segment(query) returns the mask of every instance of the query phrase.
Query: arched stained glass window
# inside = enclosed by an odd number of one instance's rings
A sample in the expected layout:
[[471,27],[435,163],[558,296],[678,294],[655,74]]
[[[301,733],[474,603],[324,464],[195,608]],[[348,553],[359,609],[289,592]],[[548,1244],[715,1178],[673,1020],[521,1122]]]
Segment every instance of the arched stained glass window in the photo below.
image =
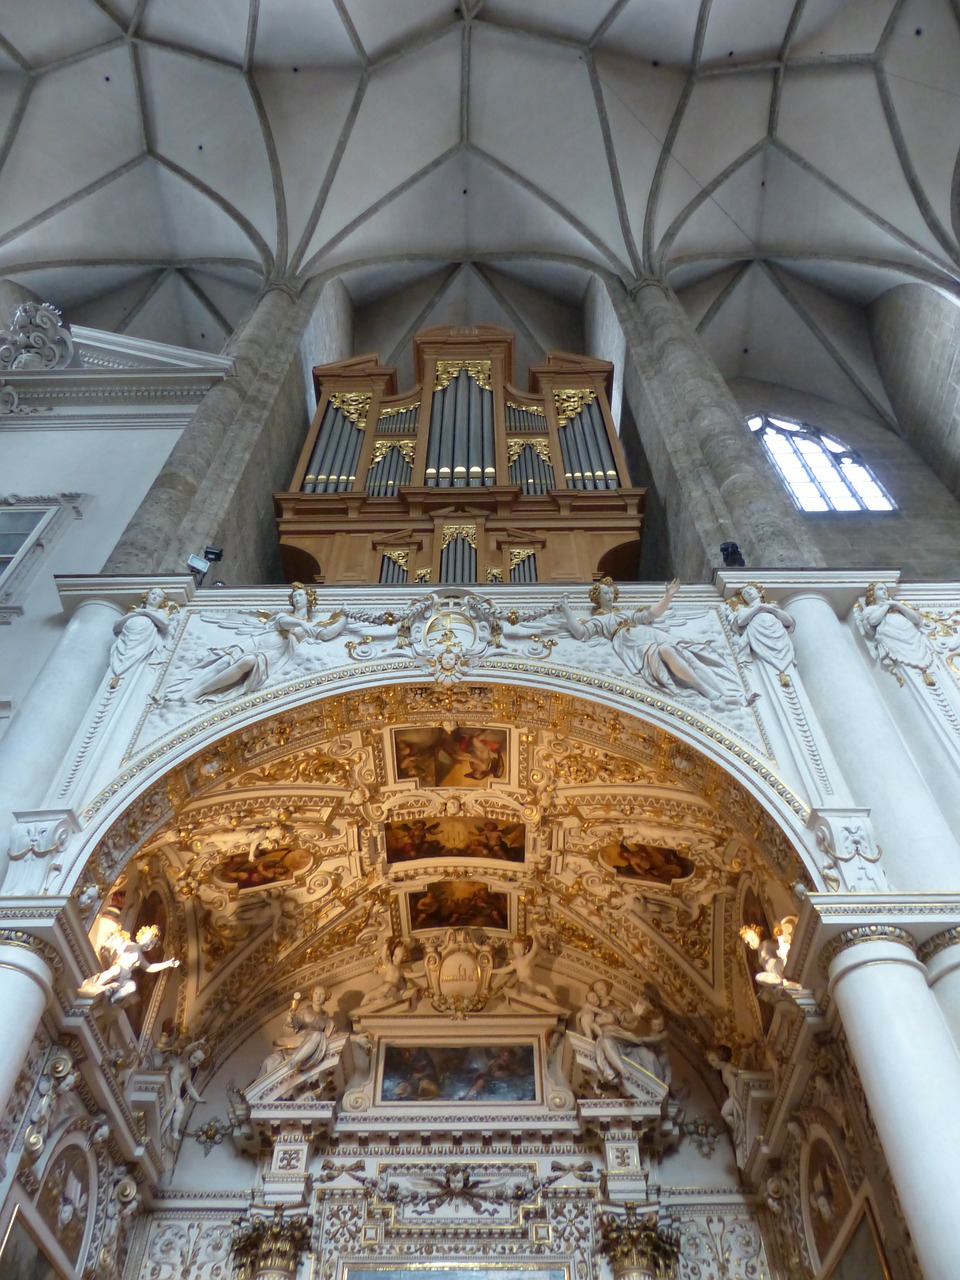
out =
[[766,415],[755,415],[747,419],[748,427],[758,435],[781,477],[800,509],[807,512],[838,511],[894,511],[895,505],[858,454],[836,438],[809,425]]

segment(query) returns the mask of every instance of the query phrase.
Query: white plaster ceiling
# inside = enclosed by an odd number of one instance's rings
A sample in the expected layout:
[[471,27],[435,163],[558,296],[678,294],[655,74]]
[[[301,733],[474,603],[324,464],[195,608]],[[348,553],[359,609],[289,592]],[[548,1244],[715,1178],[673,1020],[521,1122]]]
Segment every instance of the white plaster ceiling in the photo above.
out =
[[[0,9],[0,273],[41,291],[83,322],[219,349],[265,279],[294,279],[335,272],[360,283],[365,305],[417,279],[471,261],[543,289],[550,272],[567,271],[559,297],[597,268],[629,283],[644,272],[665,272],[681,290],[725,295],[704,329],[729,305],[760,341],[764,324],[779,323],[783,368],[795,319],[821,343],[834,329],[842,302],[860,307],[896,282],[924,279],[957,293],[960,266],[954,181],[960,132],[960,16],[954,0],[463,0],[242,0],[5,0]],[[887,414],[849,334],[846,355],[830,354],[852,396]],[[503,309],[488,276],[462,277],[444,293],[455,311],[471,296]]]

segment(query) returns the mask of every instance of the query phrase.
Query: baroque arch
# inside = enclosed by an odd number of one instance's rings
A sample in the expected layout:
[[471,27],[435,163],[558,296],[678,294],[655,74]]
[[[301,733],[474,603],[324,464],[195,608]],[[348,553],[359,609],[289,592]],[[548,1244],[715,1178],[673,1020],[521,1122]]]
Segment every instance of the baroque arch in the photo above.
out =
[[136,1019],[145,1037],[171,1033],[206,1042],[208,1074],[246,1047],[248,1073],[269,1053],[271,1027],[294,993],[321,983],[338,988],[338,1010],[348,1016],[376,982],[378,947],[391,938],[418,960],[430,938],[451,929],[476,929],[494,939],[494,960],[505,963],[511,939],[539,940],[539,980],[555,984],[574,1011],[593,981],[609,981],[623,1002],[654,1001],[684,1052],[699,1061],[717,1043],[753,1062],[764,1030],[738,930],[746,890],[771,922],[796,911],[793,886],[813,883],[793,841],[743,783],[676,734],[597,700],[530,686],[471,684],[447,692],[420,683],[353,690],[272,713],[195,752],[142,791],[102,836],[76,887],[89,912],[102,902],[94,937],[107,921],[141,924],[143,902],[164,903],[165,945],[183,961],[176,981],[165,973]]

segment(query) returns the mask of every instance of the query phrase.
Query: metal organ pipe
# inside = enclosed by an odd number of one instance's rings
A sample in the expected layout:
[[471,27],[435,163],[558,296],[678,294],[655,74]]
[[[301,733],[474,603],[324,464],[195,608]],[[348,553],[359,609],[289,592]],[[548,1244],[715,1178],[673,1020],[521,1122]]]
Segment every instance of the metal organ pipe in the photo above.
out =
[[316,445],[306,474],[313,479],[305,479],[304,492],[335,492],[349,487],[355,472],[363,436],[362,430],[353,424],[340,409],[328,404],[323,417]]
[[602,483],[598,483],[597,487],[605,487],[613,490],[619,486],[619,479],[606,428],[600,406],[596,401],[588,406],[588,420],[596,442],[599,461],[598,468],[603,471],[604,479]]

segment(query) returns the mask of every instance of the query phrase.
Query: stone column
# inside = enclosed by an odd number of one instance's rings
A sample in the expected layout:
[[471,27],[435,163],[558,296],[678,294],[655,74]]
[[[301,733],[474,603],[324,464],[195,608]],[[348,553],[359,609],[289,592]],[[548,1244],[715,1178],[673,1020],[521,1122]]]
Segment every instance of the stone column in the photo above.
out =
[[836,1003],[926,1280],[956,1280],[960,1255],[960,1161],[956,1160],[960,1144],[960,1057],[916,954],[914,939],[896,926],[868,925],[845,930],[827,945],[829,988]]
[[201,551],[203,541],[216,533],[215,521],[206,520],[201,533],[194,535],[193,526],[200,513],[195,510],[195,499],[215,462],[217,455],[254,385],[296,300],[293,293],[286,288],[272,287],[263,294],[243,328],[231,340],[224,352],[234,360],[235,372],[209,390],[104,566],[105,573],[134,575],[183,572],[183,562],[187,555]]
[[12,812],[40,808],[46,792],[61,765],[63,758],[97,691],[106,669],[113,638],[113,624],[122,612],[117,605],[93,599],[78,606],[61,637],[0,741],[0,884],[6,870]]
[[918,955],[927,968],[928,981],[960,1052],[960,926],[954,926],[938,933],[922,944]]
[[893,887],[925,893],[960,890],[960,846],[893,723],[848,629],[841,624],[826,597],[812,590],[781,597],[796,622],[794,641],[801,677],[857,805],[869,808],[877,840],[883,851],[882,866]]
[[52,976],[50,968],[43,956],[43,945],[30,935],[13,929],[0,929],[0,1007],[3,1011],[3,1048],[0,1054],[0,1115],[4,1114],[12,1096],[13,1090],[52,990]]
[[642,280],[628,298],[614,285],[608,286],[627,338],[628,366],[627,395],[636,403],[634,414],[661,499],[675,513],[669,532],[675,571],[685,580],[701,580],[722,563],[720,543],[729,539],[740,543],[751,565],[820,567],[824,561],[790,497],[745,424],[743,414],[670,288],[657,279]]

